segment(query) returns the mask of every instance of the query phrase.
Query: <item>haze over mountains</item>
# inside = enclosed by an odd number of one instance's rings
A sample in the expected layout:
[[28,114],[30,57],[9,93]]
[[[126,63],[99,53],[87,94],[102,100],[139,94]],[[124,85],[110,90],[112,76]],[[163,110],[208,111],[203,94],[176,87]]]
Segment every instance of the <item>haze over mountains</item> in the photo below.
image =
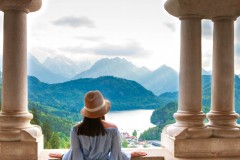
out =
[[130,62],[125,59],[122,59],[117,57],[112,59],[106,58],[102,59],[98,61],[89,69],[75,76],[74,79],[85,78],[96,78],[100,76],[109,76],[109,75],[113,76],[120,77],[131,80],[138,80],[143,78],[151,73],[152,72],[145,67],[139,68],[134,65]]
[[[178,73],[173,69],[165,65],[160,66],[157,70],[151,71],[145,67],[138,67],[130,62],[123,58],[105,58],[101,59],[91,66],[91,63],[88,61],[79,62],[75,62],[65,57],[59,56],[52,58],[48,58],[42,63],[37,60],[34,56],[30,55],[28,59],[28,75],[37,77],[40,81],[52,84],[53,83],[59,83],[81,78],[97,78],[101,76],[112,76],[136,81],[147,89],[151,91],[156,95],[159,95],[165,92],[174,92],[178,90]],[[206,75],[212,74],[210,72],[203,70],[201,74]]]
[[34,56],[30,55],[28,57],[28,75],[34,76],[38,78],[41,81],[48,83],[58,83],[63,82],[68,80],[67,78],[51,71],[45,66],[37,60]]
[[74,77],[74,79],[85,78],[96,78],[100,76],[104,76],[109,75],[114,76],[136,81],[137,82],[144,86],[146,89],[151,90],[154,94],[158,95],[165,92],[170,92],[177,91],[178,87],[178,74],[176,71],[169,67],[165,65],[161,66],[161,67],[154,71],[151,71],[144,67],[139,68],[134,65],[130,62],[125,59],[118,58],[108,59],[107,57],[96,62],[90,69],[83,72]]
[[53,58],[47,58],[43,63],[43,65],[47,68],[52,72],[56,74],[58,74],[62,76],[68,78],[66,79],[70,79],[80,73],[90,68],[91,66],[91,65],[90,61],[75,62],[65,57],[61,56],[57,56]]

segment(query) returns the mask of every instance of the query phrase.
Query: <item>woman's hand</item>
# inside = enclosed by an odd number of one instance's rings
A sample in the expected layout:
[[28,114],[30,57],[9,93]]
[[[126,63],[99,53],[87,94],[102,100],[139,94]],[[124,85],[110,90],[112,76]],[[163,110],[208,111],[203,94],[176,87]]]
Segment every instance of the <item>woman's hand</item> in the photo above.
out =
[[131,153],[131,157],[137,157],[142,156],[146,156],[148,154],[145,152],[135,151]]
[[54,158],[58,158],[61,159],[62,158],[62,154],[60,153],[49,153],[49,156]]

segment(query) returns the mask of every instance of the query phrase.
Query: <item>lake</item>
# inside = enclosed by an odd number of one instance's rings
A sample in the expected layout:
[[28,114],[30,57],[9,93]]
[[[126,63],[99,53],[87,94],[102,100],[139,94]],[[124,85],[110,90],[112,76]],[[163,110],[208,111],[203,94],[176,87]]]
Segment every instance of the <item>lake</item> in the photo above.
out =
[[151,127],[152,127],[156,126],[150,122],[150,118],[152,114],[153,110],[130,110],[128,111],[112,111],[109,113],[105,115],[107,121],[114,123],[118,126],[120,132],[127,132],[131,135],[134,130],[137,130],[138,134],[138,136],[145,130],[146,130]]

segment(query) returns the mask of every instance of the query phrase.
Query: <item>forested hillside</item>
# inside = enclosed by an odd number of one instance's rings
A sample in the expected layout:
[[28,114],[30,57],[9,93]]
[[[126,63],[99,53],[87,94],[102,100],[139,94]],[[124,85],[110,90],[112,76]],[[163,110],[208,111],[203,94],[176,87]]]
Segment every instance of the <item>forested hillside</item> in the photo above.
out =
[[[118,110],[147,109],[156,109],[153,113],[150,121],[158,126],[156,127],[144,132],[141,136],[142,139],[159,139],[162,128],[166,125],[174,122],[173,115],[177,110],[177,104],[178,92],[167,92],[157,97],[152,92],[147,90],[139,84],[137,82],[110,76],[95,78],[87,78],[69,81],[64,83],[52,84],[43,83],[34,77],[29,77],[28,81],[29,99],[29,108],[35,115],[33,122],[42,126],[45,133],[47,123],[51,129],[51,132],[56,133],[54,137],[60,136],[59,137],[63,143],[58,145],[65,146],[70,145],[67,143],[69,135],[69,131],[73,124],[81,120],[82,118],[79,112],[83,105],[84,94],[91,90],[100,90],[106,98],[110,100],[112,104],[111,111]],[[211,95],[211,75],[204,75],[202,78],[202,102],[203,110],[206,114],[210,109]],[[235,75],[235,107],[238,114],[240,110],[240,78]],[[48,138],[49,144],[44,145],[51,148],[50,138],[49,140]],[[48,133],[44,134],[48,136]]]
[[65,111],[78,113],[83,105],[84,94],[91,90],[97,90],[101,91],[105,98],[110,100],[112,104],[111,110],[120,110],[143,109],[154,109],[160,107],[162,104],[161,100],[150,91],[147,90],[139,84],[137,82],[115,77],[108,76],[106,77],[100,77],[95,79],[89,78],[74,80],[68,82],[55,84],[51,84],[43,83],[34,77],[29,77],[29,99],[33,101]]

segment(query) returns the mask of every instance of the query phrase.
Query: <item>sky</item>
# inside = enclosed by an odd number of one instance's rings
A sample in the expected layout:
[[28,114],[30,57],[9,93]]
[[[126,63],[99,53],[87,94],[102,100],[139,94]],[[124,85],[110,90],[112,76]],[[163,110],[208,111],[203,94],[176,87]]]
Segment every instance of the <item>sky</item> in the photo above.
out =
[[[40,11],[28,14],[28,52],[36,57],[42,62],[48,57],[55,57],[61,55],[76,61],[82,61],[89,60],[93,63],[99,59],[109,57],[109,58],[118,57],[125,58],[134,64],[140,67],[145,66],[151,70],[155,70],[164,64],[178,71],[179,69],[180,41],[180,22],[177,18],[170,15],[165,11],[163,7],[165,0],[100,0],[43,0],[43,5]],[[213,26],[211,20],[202,20],[202,65],[204,69],[211,70],[212,44],[212,30]],[[240,34],[237,29],[240,28],[240,22],[236,21],[236,34],[235,33],[236,41],[235,71],[240,73],[240,65],[236,65],[240,60]],[[1,22],[3,18],[1,12],[0,17]],[[2,34],[2,23],[0,29]]]

